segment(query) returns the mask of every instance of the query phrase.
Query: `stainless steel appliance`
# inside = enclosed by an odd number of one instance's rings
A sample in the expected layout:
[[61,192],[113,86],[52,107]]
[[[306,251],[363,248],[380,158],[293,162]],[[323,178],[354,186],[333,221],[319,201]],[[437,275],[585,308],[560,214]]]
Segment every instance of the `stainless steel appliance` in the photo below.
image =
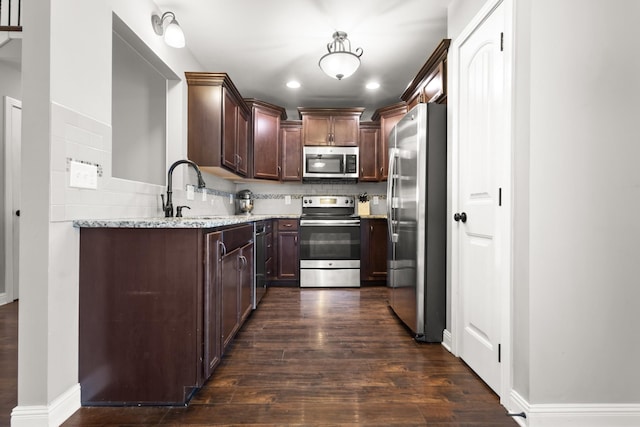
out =
[[360,287],[360,219],[355,213],[355,198],[351,196],[304,196],[300,226],[300,287]]
[[307,180],[320,179],[358,179],[359,151],[359,147],[331,146],[303,146],[303,179]]
[[240,190],[236,195],[236,213],[241,214],[245,214],[250,215],[250,214],[254,207],[253,202],[253,193],[249,190]]
[[446,191],[447,185],[446,162],[446,106],[435,104],[418,104],[405,115],[392,130],[389,137],[389,168],[387,194],[387,211],[390,242],[388,273],[388,285],[390,289],[390,305],[394,312],[411,330],[418,341],[441,342],[446,320]]
[[255,222],[254,257],[255,266],[254,267],[255,277],[253,295],[253,308],[256,309],[267,289],[266,266],[265,264],[266,260],[267,245],[266,238],[266,227],[263,221]]

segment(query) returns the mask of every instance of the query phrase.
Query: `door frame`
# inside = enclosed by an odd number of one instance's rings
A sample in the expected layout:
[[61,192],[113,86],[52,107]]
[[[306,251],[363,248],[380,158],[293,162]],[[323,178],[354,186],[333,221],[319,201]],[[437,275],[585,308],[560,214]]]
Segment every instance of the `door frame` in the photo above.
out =
[[[499,234],[498,253],[500,267],[499,276],[500,301],[499,306],[500,313],[501,375],[499,395],[502,406],[509,406],[513,386],[512,377],[512,345],[513,315],[512,310],[513,288],[513,241],[513,202],[513,150],[514,138],[513,134],[514,100],[513,78],[514,58],[513,50],[514,42],[514,13],[513,0],[488,0],[481,9],[452,43],[448,54],[450,83],[448,99],[450,147],[449,160],[451,198],[448,211],[449,219],[453,218],[454,212],[458,212],[459,186],[458,173],[460,126],[458,113],[460,104],[459,92],[460,70],[460,47],[499,5],[504,5],[504,106],[503,110],[505,127],[503,131],[506,138],[503,160],[504,169],[500,171],[498,181],[502,183],[502,209],[498,209],[497,214],[498,222],[496,230]],[[462,320],[463,300],[460,282],[459,235],[460,231],[448,221],[451,262],[450,266],[451,344],[451,352],[458,357],[462,338]]]
[[19,293],[19,283],[14,283],[14,254],[12,249],[14,245],[15,237],[13,231],[14,212],[13,199],[13,186],[16,172],[13,165],[13,144],[11,143],[13,132],[11,117],[11,112],[13,108],[17,108],[22,109],[21,101],[5,95],[4,106],[4,166],[5,170],[4,183],[4,208],[5,256],[5,276],[4,274],[5,288],[4,297],[0,293],[0,305],[12,302]]

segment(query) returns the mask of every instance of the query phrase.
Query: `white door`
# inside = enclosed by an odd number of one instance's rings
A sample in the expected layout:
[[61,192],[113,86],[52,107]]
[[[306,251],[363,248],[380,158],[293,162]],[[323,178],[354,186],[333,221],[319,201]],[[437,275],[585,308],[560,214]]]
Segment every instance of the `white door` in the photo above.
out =
[[6,302],[10,302],[19,298],[19,222],[20,196],[20,172],[21,150],[21,102],[9,97],[5,97],[5,140],[5,226],[5,288]]
[[453,228],[453,238],[457,239],[458,277],[461,325],[457,332],[462,334],[458,341],[460,357],[499,395],[501,380],[499,354],[501,320],[500,261],[500,227],[498,223],[499,196],[501,159],[505,145],[503,101],[504,86],[503,73],[504,58],[501,49],[501,34],[503,30],[504,14],[501,4],[470,35],[459,47],[459,114],[458,119],[459,139],[457,164],[458,176],[457,214]]

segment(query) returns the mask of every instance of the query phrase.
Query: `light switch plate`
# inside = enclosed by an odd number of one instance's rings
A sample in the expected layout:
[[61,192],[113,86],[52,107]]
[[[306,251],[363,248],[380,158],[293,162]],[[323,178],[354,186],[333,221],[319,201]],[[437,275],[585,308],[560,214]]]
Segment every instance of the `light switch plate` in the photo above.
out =
[[190,185],[187,185],[187,189],[186,196],[187,200],[191,200],[190,201],[194,200],[195,196],[194,191],[194,186]]
[[97,189],[97,178],[98,174],[96,165],[88,164],[75,161],[70,161],[70,178],[69,185],[70,187],[90,189]]
[[285,195],[285,205],[290,205],[291,203],[291,196],[289,195]]
[[202,201],[206,201],[207,199],[207,194],[206,189],[203,189],[202,194]]
[[373,205],[378,205],[379,203],[379,197],[377,196],[373,196]]

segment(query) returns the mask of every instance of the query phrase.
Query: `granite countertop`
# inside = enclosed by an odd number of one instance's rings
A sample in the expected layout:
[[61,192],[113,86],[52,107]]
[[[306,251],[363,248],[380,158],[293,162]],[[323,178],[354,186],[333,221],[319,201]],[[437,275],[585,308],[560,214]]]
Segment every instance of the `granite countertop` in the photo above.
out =
[[299,218],[299,215],[287,214],[281,215],[269,214],[267,215],[222,215],[200,216],[176,218],[155,217],[147,218],[98,219],[74,220],[73,226],[79,228],[211,228],[223,226],[247,223],[263,220],[282,218]]

